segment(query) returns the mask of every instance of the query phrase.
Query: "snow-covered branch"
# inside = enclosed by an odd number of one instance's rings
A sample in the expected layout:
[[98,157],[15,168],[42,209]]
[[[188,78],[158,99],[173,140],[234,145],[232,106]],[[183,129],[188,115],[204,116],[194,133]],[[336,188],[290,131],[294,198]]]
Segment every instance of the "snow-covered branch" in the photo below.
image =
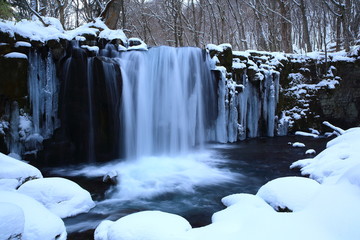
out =
[[342,129],[333,125],[327,121],[325,121],[322,123],[326,126],[327,126],[335,131],[341,135],[345,133],[345,130]]

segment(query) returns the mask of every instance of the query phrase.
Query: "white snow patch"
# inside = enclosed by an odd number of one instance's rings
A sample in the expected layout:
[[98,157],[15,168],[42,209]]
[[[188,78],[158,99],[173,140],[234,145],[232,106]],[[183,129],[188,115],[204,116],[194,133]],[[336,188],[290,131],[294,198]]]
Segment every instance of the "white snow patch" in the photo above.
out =
[[4,190],[9,191],[16,190],[16,189],[19,185],[20,184],[18,180],[16,179],[0,179],[0,190]]
[[19,47],[23,47],[30,48],[32,46],[31,43],[22,41],[19,41],[15,43],[15,47],[18,48]]
[[2,203],[0,199],[0,239],[3,240],[9,240],[22,239],[24,238],[20,238],[24,231],[24,227],[25,221],[23,210],[15,204],[3,202]]
[[[141,39],[137,38],[129,38],[128,41],[129,45],[128,50],[148,50],[147,46]],[[130,44],[132,43],[136,43],[134,45]],[[133,46],[130,46],[131,45]]]
[[15,179],[18,181],[18,185],[20,185],[24,182],[30,179],[42,178],[42,175],[40,171],[36,168],[26,163],[10,157],[1,153],[0,154],[0,179]]
[[206,47],[207,50],[211,51],[215,51],[220,53],[223,52],[223,48],[217,45],[213,44],[207,44]]
[[22,53],[16,52],[13,52],[9,53],[3,56],[6,58],[11,58],[24,59],[28,59],[27,55]]
[[320,184],[312,179],[301,177],[283,177],[271,181],[262,186],[258,191],[256,195],[262,198],[268,203],[276,210],[283,209],[287,208],[293,211],[299,211],[303,209],[312,199],[319,188]]
[[[0,195],[1,197],[0,202],[8,203],[13,204],[22,209],[25,218],[24,229],[22,239],[27,240],[55,240],[66,240],[67,235],[65,227],[63,221],[58,217],[45,208],[42,204],[28,196],[16,192],[4,191],[0,191]],[[23,222],[19,222],[20,228]]]
[[96,205],[94,204],[89,193],[74,182],[67,179],[55,177],[53,178],[45,178],[29,181],[20,186],[18,190],[21,193],[31,197],[41,203],[52,212],[58,216],[64,218],[74,216],[78,214],[87,212]]
[[83,45],[80,47],[86,49],[91,52],[98,53],[99,51],[99,47],[97,46],[93,46]]
[[191,226],[187,220],[177,215],[156,211],[145,211],[128,215],[112,223],[108,220],[101,223],[95,231],[95,240],[139,240],[143,239],[150,240],[177,240],[184,239],[185,233],[191,229]]
[[119,29],[117,30],[113,30],[106,28],[104,30],[100,32],[99,37],[105,39],[110,40],[110,41],[115,39],[119,39],[123,41],[123,43],[127,39],[123,31]]
[[312,155],[316,154],[316,151],[313,149],[309,149],[304,153],[307,155]]
[[303,132],[301,131],[297,131],[296,130],[295,135],[304,136],[316,138],[320,137],[318,135],[318,134]]
[[304,143],[296,142],[291,145],[294,147],[299,147],[300,148],[305,147],[305,144]]

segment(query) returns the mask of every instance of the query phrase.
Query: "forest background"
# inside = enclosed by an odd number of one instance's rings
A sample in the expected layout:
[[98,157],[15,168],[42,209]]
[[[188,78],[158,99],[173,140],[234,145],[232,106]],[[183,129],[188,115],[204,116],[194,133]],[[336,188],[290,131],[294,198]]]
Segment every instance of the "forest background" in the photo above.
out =
[[224,43],[229,43],[237,50],[253,49],[267,51],[281,51],[289,53],[295,52],[300,53],[327,50],[331,51],[350,50],[350,46],[358,43],[360,36],[360,0],[109,0],[0,0],[0,19],[16,20],[28,19],[35,15],[58,18],[65,29],[72,29],[101,16],[110,29],[122,28],[127,36],[142,38],[150,46],[164,45],[177,46],[192,46],[203,47],[209,43],[219,44]]

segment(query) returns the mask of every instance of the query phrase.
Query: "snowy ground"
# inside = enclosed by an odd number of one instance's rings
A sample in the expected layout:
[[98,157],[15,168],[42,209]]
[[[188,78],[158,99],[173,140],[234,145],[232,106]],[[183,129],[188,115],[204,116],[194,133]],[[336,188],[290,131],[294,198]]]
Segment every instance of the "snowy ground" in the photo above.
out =
[[92,200],[90,194],[75,183],[63,178],[44,178],[39,170],[32,166],[22,161],[10,157],[0,153],[0,240],[7,240],[17,239],[28,240],[65,240],[67,236],[66,229],[62,218],[73,216],[80,213],[88,212],[95,204]]
[[[346,131],[341,135],[328,143],[327,148],[314,158],[296,161],[291,167],[300,167],[303,175],[309,175],[311,179],[302,177],[286,177],[273,180],[261,187],[256,195],[244,194],[233,194],[222,199],[225,209],[213,215],[211,224],[200,228],[190,228],[185,219],[176,215],[155,211],[149,211],[132,214],[124,217],[114,222],[106,220],[99,225],[95,232],[95,240],[146,239],[184,239],[188,240],[199,239],[270,239],[299,239],[355,240],[360,239],[360,156],[357,150],[360,146],[360,128],[354,128]],[[281,212],[275,210],[287,211]]]

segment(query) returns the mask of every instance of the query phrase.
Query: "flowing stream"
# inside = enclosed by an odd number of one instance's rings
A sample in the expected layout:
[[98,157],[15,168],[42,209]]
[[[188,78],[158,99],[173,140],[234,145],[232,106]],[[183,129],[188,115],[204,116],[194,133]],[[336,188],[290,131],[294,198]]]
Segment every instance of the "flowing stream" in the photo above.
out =
[[[213,213],[225,208],[220,201],[222,197],[236,193],[246,193],[255,194],[260,187],[267,182],[278,177],[299,175],[299,171],[289,169],[290,164],[299,159],[306,158],[305,153],[306,149],[312,148],[319,152],[324,149],[328,139],[322,138],[316,139],[298,136],[284,137],[249,139],[235,144],[221,144],[207,145],[205,150],[195,150],[182,161],[178,160],[183,157],[175,157],[172,162],[170,158],[157,157],[144,162],[140,161],[135,164],[121,165],[116,161],[105,165],[94,165],[78,166],[73,168],[53,169],[47,173],[52,176],[64,176],[73,180],[92,193],[93,198],[97,201],[97,206],[88,213],[65,219],[65,223],[69,234],[69,239],[90,239],[96,226],[103,220],[108,219],[114,221],[125,215],[144,210],[159,210],[181,215],[187,219],[193,227],[203,226],[211,223],[211,217]],[[120,178],[124,177],[128,179],[126,183],[129,187],[124,193],[118,188],[121,184],[111,187],[102,182],[102,174],[113,169],[121,169]],[[288,142],[300,141],[306,143],[306,148],[293,148]]]

